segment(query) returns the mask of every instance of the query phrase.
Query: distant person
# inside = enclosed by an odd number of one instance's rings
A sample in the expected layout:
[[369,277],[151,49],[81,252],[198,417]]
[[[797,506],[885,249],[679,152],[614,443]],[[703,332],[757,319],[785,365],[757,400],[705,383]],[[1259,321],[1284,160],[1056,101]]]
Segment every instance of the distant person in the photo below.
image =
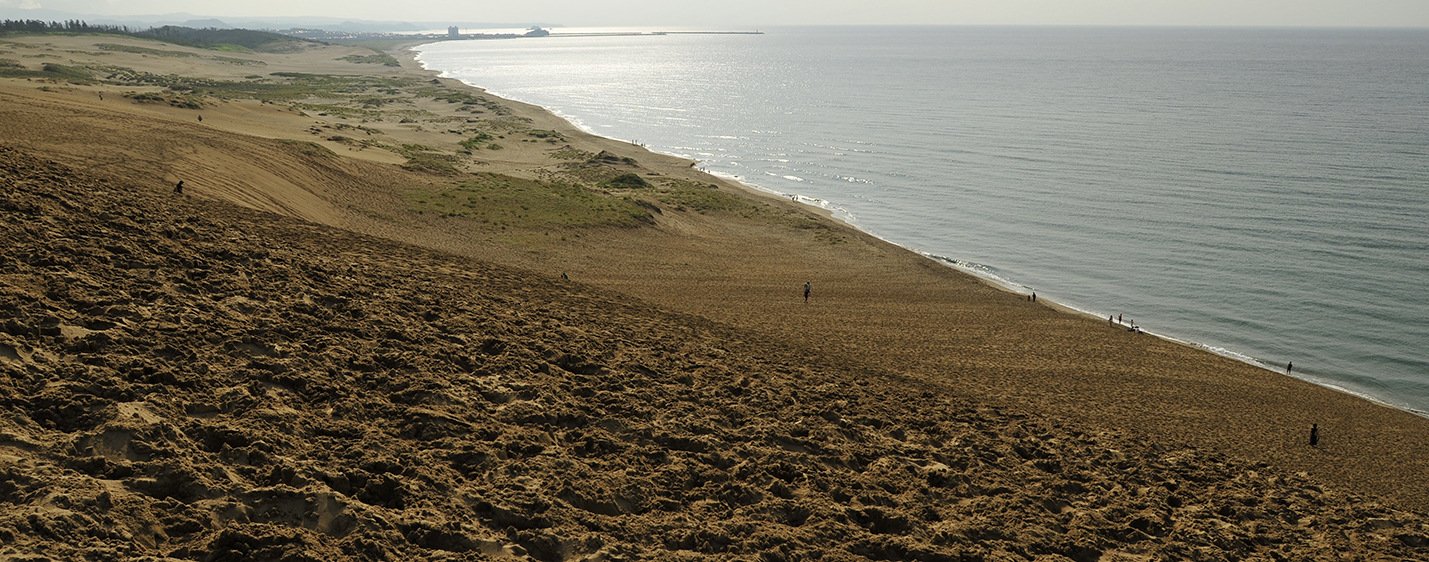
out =
[[1114,321],[1113,323],[1114,317],[1110,315],[1109,314],[1108,322],[1110,327],[1114,326]]
[[1319,441],[1319,433],[1317,424],[1312,424],[1312,428],[1310,432],[1309,442],[1312,447],[1317,446]]
[[569,278],[567,274],[563,272],[561,276],[563,280],[569,280]]
[[201,115],[198,116],[198,121],[201,122],[203,121],[203,119]]
[[1286,371],[1286,375],[1290,375],[1293,368],[1293,362],[1288,362],[1287,364]]
[[1031,300],[1035,303],[1037,299],[1037,297],[1035,291],[1032,294]]
[[184,181],[180,180],[176,185],[174,191],[177,194],[183,194]]
[[811,282],[806,281],[804,285],[804,298],[806,304],[809,299],[811,291]]
[[1120,314],[1118,314],[1116,318],[1118,323],[1122,323],[1122,315]]
[[98,94],[100,102],[101,101],[103,101],[104,96],[102,92],[101,92]]

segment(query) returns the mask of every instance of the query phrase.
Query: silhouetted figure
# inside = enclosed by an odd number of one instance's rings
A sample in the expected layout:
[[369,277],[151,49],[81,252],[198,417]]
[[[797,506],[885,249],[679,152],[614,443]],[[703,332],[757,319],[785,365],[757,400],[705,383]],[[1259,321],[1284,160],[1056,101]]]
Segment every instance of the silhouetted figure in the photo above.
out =
[[1115,317],[1113,317],[1109,315],[1108,322],[1110,327],[1114,326],[1113,319]]
[[810,296],[811,290],[811,282],[805,282],[804,289],[804,299],[807,304]]
[[569,278],[567,274],[563,272],[561,277],[562,277],[563,280],[569,280]]
[[1117,321],[1118,323],[1122,323],[1122,316],[1123,315],[1119,314],[1117,316]]
[[1287,362],[1286,373],[1287,375],[1291,374],[1291,372],[1293,368],[1293,362],[1289,362],[1288,364]]
[[199,116],[198,117],[198,121],[201,122],[203,121],[203,119],[201,115]]
[[184,181],[180,180],[176,185],[174,191],[177,194],[183,194]]
[[1312,447],[1317,446],[1319,441],[1319,433],[1317,424],[1312,424],[1312,428],[1310,432],[1309,442]]
[[1037,299],[1036,293],[1034,291],[1032,294],[1031,300],[1035,303]]

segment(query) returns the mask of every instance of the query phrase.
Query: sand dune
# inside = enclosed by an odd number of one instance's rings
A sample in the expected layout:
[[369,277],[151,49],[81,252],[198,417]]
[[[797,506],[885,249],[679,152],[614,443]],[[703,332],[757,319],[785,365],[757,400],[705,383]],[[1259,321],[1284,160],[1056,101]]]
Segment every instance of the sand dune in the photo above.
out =
[[[0,80],[0,212],[8,249],[0,258],[0,401],[0,556],[20,558],[355,559],[528,557],[540,560],[684,559],[851,560],[1417,559],[1429,556],[1429,421],[1200,351],[1118,329],[1004,292],[777,198],[765,197],[699,174],[685,162],[583,134],[536,108],[505,102],[408,67],[389,69],[335,62],[353,47],[316,47],[304,53],[257,56],[263,72],[331,72],[405,79],[381,112],[327,90],[276,103],[208,95],[198,110],[116,96],[116,84]],[[130,53],[101,55],[94,37],[41,37],[4,44],[0,57],[180,69]],[[254,73],[194,49],[181,71],[234,81]],[[558,206],[522,185],[574,188]],[[1304,443],[1310,422],[1326,429],[1318,449]],[[132,90],[172,96],[184,91],[135,84]],[[633,173],[645,186],[607,183]]]

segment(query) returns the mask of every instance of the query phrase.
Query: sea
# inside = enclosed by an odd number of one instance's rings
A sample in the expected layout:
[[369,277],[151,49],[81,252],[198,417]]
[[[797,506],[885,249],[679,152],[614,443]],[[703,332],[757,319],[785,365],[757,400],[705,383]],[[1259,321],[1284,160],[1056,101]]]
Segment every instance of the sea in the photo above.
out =
[[1377,29],[1086,27],[853,27],[772,27],[759,34],[658,34],[647,28],[638,35],[567,36],[439,42],[418,47],[423,65],[503,97],[543,106],[588,131],[697,161],[701,169],[823,208],[868,233],[999,284],[1101,317],[1118,316],[1153,333],[1283,373],[1293,361],[1292,376],[1429,416],[1429,69],[1429,29]]

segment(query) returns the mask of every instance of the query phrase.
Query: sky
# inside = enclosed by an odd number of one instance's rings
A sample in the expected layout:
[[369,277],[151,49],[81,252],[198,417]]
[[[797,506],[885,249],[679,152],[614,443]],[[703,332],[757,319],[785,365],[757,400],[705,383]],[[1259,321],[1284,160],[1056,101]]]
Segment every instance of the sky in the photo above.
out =
[[661,25],[707,28],[743,28],[782,25],[898,24],[982,25],[1093,25],[1429,27],[1429,0],[707,0],[696,2],[685,0],[420,0],[413,2],[377,0],[0,0],[0,13],[7,17],[23,9],[42,9],[106,16],[128,16],[184,13],[207,17],[284,17],[317,16],[386,21],[437,22],[547,23],[574,26],[638,26]]

